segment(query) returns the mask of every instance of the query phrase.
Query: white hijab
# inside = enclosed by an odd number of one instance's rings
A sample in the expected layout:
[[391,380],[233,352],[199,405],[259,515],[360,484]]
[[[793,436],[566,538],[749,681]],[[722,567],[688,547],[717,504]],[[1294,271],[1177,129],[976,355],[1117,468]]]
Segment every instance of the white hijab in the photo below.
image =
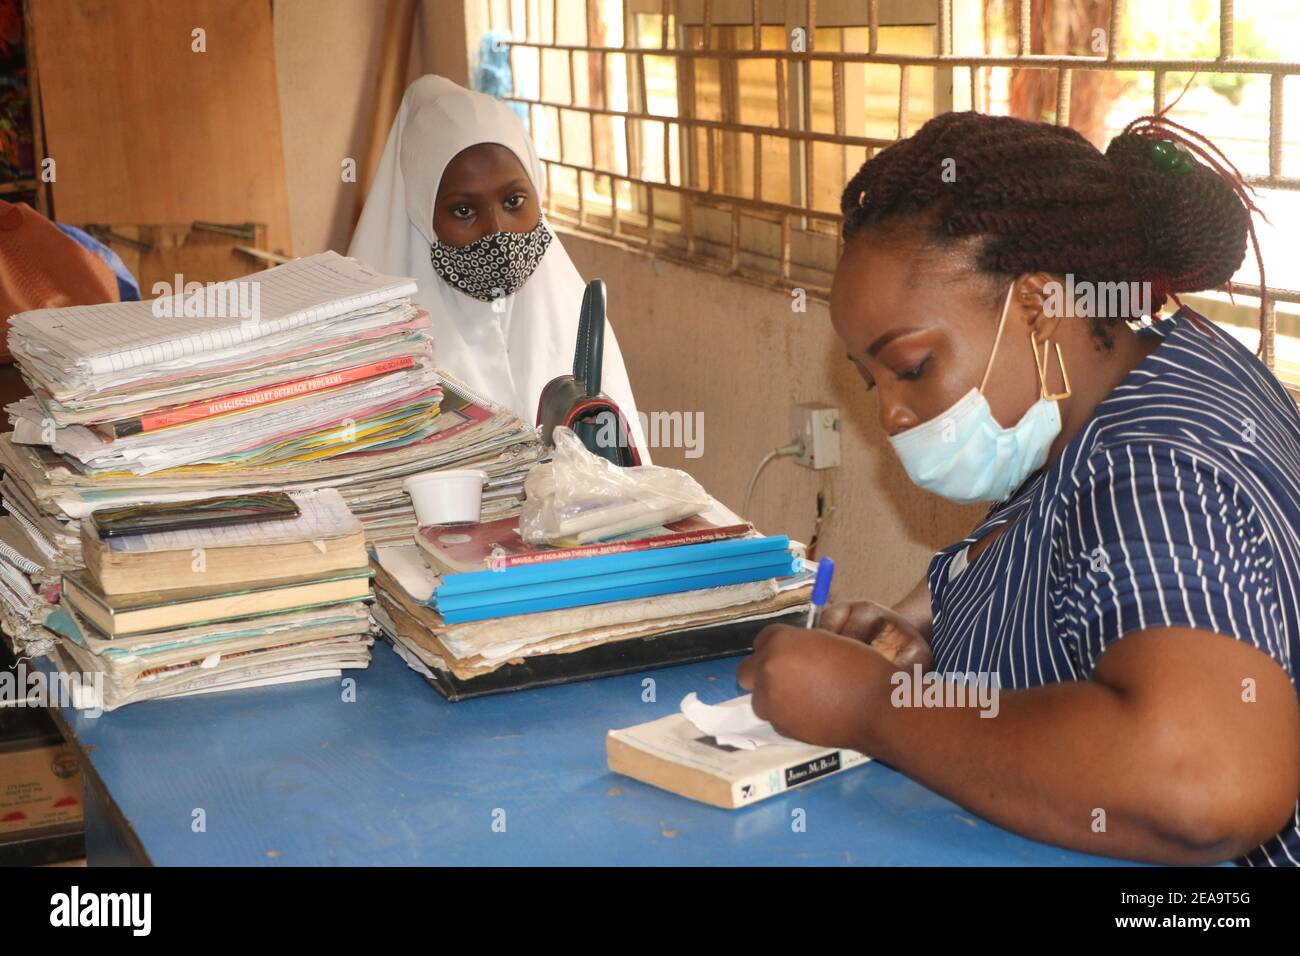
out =
[[[585,284],[553,231],[552,241],[531,277],[502,303],[483,302],[448,286],[433,269],[429,254],[434,237],[432,221],[437,190],[446,166],[461,151],[482,143],[497,143],[513,151],[528,175],[540,202],[544,202],[544,175],[535,148],[515,113],[504,103],[435,75],[425,75],[409,85],[392,128],[347,254],[382,272],[415,278],[418,288],[414,301],[431,314],[436,368],[444,369],[487,398],[510,409],[529,424],[535,423],[540,395],[549,380],[572,371],[580,308]],[[612,327],[606,326],[601,389],[617,403],[627,417],[645,464],[649,460],[624,364]]]

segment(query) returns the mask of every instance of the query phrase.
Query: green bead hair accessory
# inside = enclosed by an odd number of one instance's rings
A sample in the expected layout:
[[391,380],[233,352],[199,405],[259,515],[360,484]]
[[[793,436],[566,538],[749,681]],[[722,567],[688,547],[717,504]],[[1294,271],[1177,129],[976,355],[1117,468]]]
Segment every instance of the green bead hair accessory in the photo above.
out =
[[1174,142],[1167,140],[1155,140],[1150,144],[1149,155],[1154,165],[1164,170],[1179,173],[1186,173],[1193,169],[1195,162],[1191,156]]

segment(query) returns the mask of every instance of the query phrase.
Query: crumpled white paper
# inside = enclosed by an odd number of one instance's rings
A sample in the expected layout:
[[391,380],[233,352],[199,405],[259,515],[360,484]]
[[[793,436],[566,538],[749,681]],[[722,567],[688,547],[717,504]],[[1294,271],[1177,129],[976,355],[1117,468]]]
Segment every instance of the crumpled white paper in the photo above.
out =
[[798,741],[780,735],[770,723],[756,716],[752,707],[752,695],[746,695],[718,705],[712,705],[699,701],[696,693],[692,692],[684,697],[681,703],[681,712],[700,732],[714,737],[720,745],[750,750],[773,744],[800,744]]

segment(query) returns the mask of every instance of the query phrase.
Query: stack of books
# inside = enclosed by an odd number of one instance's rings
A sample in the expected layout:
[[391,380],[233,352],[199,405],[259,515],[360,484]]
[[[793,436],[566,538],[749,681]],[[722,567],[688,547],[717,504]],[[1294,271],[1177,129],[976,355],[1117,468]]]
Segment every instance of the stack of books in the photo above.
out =
[[445,577],[434,592],[433,603],[445,622],[452,624],[488,620],[547,611],[612,603],[624,600],[712,588],[792,575],[799,569],[786,537],[754,537],[649,549],[624,549],[614,553],[547,562],[532,566],[502,568]]
[[[683,634],[738,623],[750,624],[807,610],[813,577],[787,537],[764,537],[716,501],[706,513],[616,539],[569,548],[528,545],[519,534],[517,517],[472,526],[421,529],[413,545],[379,547],[375,563],[377,605],[371,610],[384,636],[413,668],[449,697],[472,696],[478,688],[511,689],[508,678],[487,679],[503,670],[522,668],[521,687],[548,671],[557,681],[581,676],[579,664],[567,668],[562,656],[669,635],[678,641]],[[699,643],[697,658],[738,652],[741,647],[704,639]],[[669,661],[651,651],[640,657],[623,655],[626,671]],[[620,669],[606,654],[587,676]]]
[[185,289],[168,299],[24,312],[11,318],[10,348],[33,396],[6,406],[14,431],[0,438],[0,499],[14,521],[0,531],[11,547],[26,538],[40,567],[6,565],[29,578],[33,595],[14,582],[0,593],[0,615],[7,633],[38,642],[46,637],[39,627],[57,594],[48,585],[86,565],[81,525],[94,510],[265,491],[335,488],[362,523],[368,545],[410,540],[417,522],[401,482],[411,474],[445,468],[476,468],[488,474],[482,512],[488,520],[519,513],[527,470],[547,455],[536,429],[436,370],[428,316],[410,303],[414,281],[381,275],[354,260],[327,251],[230,283]]
[[367,667],[371,642],[366,601],[370,596],[370,571],[362,527],[335,489],[292,493],[299,515],[245,524],[98,538],[88,527],[82,531],[87,568],[63,577],[60,606],[46,619],[45,626],[58,636],[58,652],[71,670],[88,676],[101,687],[100,706],[107,711],[131,702],[270,683],[338,676],[343,669]]

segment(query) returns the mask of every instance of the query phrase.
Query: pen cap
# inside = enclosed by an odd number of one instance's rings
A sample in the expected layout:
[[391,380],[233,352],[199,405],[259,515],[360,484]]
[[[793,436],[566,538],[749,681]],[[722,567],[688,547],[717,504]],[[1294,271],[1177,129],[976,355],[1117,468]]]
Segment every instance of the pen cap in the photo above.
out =
[[834,563],[832,559],[825,557],[819,559],[811,601],[815,605],[821,606],[826,604],[828,599],[834,570]]

